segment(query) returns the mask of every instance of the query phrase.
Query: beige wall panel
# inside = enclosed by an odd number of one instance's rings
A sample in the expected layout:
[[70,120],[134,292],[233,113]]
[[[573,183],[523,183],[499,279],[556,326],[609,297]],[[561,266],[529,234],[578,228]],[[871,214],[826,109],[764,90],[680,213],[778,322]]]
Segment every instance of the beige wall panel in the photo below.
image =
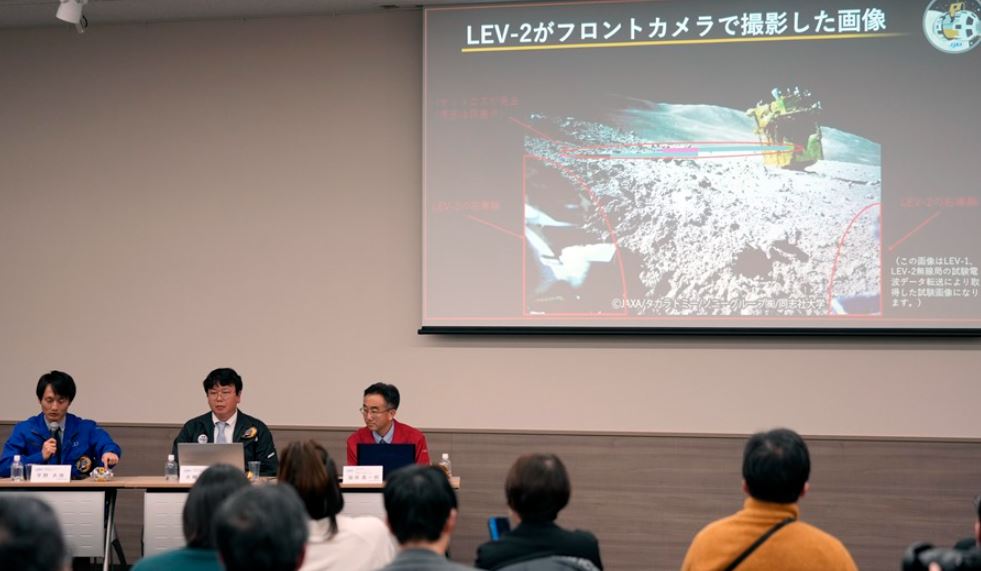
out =
[[420,337],[421,147],[421,15],[403,12],[342,17],[112,26],[96,25],[81,37],[68,28],[0,30],[0,390],[0,419],[22,419],[37,410],[32,387],[40,373],[55,368],[70,371],[81,386],[72,411],[104,421],[174,423],[201,412],[205,404],[199,382],[215,366],[233,366],[245,376],[244,410],[274,424],[348,427],[359,424],[360,390],[378,378],[397,383],[404,391],[402,419],[425,428],[742,433],[787,424],[807,434],[981,438],[981,424],[973,421],[981,394],[979,345],[963,340],[720,338],[620,338]]

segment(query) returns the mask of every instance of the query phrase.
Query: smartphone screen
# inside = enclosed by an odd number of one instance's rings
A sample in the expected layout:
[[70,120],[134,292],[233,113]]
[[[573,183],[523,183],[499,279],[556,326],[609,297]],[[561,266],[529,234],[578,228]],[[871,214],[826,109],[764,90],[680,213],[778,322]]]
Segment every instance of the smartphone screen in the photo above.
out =
[[490,517],[488,520],[488,526],[490,537],[492,541],[497,541],[510,530],[510,523],[508,517]]

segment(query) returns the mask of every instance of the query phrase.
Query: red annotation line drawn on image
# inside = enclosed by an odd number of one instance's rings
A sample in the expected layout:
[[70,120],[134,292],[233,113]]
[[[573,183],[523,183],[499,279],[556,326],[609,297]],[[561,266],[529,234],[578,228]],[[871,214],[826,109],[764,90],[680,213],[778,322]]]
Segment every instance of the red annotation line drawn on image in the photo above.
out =
[[[599,213],[609,233],[612,241],[620,275],[623,300],[627,298],[627,283],[622,255],[616,234],[605,210],[599,203],[595,194],[588,184],[577,175],[561,165],[549,159],[532,155],[524,155],[522,162],[522,205],[527,205],[527,164],[529,158],[537,160],[559,170],[567,177],[584,190]],[[619,316],[628,315],[627,308],[615,313],[604,312],[562,313],[551,313],[541,316],[528,313],[527,294],[527,241],[523,239],[522,246],[522,315],[527,318],[561,316]],[[513,123],[551,142],[561,144],[562,142],[527,124],[513,117],[507,118]],[[525,224],[525,212],[522,206],[521,219],[522,229]],[[573,148],[568,143],[566,148]]]
[[944,211],[939,210],[915,227],[909,232],[889,247],[888,251],[892,252],[897,247],[909,238],[935,219]]
[[[866,206],[854,216],[847,226],[839,241],[832,268],[828,286],[828,314],[833,316],[833,310],[832,306],[834,282],[841,253],[843,246],[848,235],[856,221],[866,212],[875,207],[880,207],[880,219],[881,217],[881,203],[876,202]],[[880,278],[880,315],[881,313],[881,296],[882,284]],[[881,265],[881,246],[880,248],[880,267]]]
[[492,228],[523,241],[525,237],[517,233],[485,220],[479,218],[472,215],[467,215],[467,219],[468,218],[474,221],[485,225]]
[[512,122],[532,132],[541,137],[553,142],[557,143],[561,143],[561,142],[548,135],[537,129],[513,117],[512,115],[507,118]]
[[[562,172],[565,177],[580,187],[587,195],[599,214],[609,234],[614,250],[620,274],[622,299],[628,299],[627,284],[623,260],[617,236],[604,207],[600,203],[592,188],[579,176],[564,166],[548,158],[532,155],[525,155],[523,162],[526,163],[530,159],[539,161]],[[627,308],[619,312],[587,312],[579,313],[575,312],[542,314],[541,317],[563,316],[581,316],[628,315]],[[523,299],[526,299],[527,285],[527,280],[523,270]],[[523,310],[524,316],[538,317],[538,315],[529,315],[526,302]],[[522,196],[522,204],[527,204],[527,196]],[[523,195],[526,191],[524,181],[522,187]],[[527,172],[524,164],[521,172]],[[523,252],[523,261],[526,260],[526,253]],[[526,241],[522,249],[527,250]]]

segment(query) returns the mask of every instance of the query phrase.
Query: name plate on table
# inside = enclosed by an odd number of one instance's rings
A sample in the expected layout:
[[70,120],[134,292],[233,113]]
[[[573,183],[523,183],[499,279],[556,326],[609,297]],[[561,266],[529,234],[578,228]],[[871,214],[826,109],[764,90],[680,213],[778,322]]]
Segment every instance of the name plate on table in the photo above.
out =
[[57,483],[70,482],[71,478],[71,465],[44,465],[36,464],[31,467],[30,482],[36,482]]
[[186,484],[193,484],[198,478],[209,466],[189,465],[180,465],[179,483]]
[[343,466],[343,481],[347,484],[378,483],[383,483],[383,466]]

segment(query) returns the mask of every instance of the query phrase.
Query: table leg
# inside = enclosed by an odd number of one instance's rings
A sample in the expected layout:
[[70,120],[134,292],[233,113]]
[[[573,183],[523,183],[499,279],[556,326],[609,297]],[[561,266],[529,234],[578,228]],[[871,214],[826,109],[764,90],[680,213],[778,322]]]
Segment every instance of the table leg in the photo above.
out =
[[114,513],[117,493],[117,489],[111,488],[106,491],[107,513],[105,535],[105,545],[104,554],[103,571],[109,571],[111,566],[111,550],[114,527]]

